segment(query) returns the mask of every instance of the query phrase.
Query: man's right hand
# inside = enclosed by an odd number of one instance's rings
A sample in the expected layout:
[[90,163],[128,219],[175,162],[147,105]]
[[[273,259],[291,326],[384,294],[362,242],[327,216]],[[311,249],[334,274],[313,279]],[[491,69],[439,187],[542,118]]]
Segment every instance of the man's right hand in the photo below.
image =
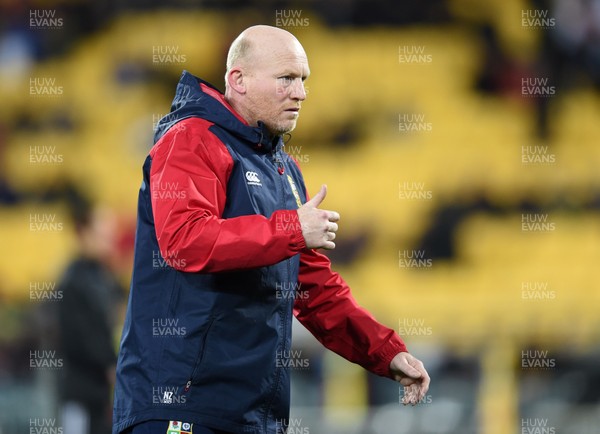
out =
[[341,218],[337,212],[319,209],[318,207],[324,199],[327,193],[327,189],[326,185],[322,185],[318,193],[297,210],[300,224],[305,241],[306,247],[314,249],[318,248],[331,249],[335,249],[335,233],[338,229],[337,221]]

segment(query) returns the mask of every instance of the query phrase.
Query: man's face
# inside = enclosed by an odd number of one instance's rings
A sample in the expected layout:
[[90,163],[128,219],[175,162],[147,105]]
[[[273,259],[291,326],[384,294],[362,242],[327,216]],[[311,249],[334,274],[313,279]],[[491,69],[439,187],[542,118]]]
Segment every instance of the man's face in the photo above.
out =
[[247,69],[245,79],[247,92],[246,97],[247,109],[254,121],[263,121],[272,134],[279,135],[290,132],[295,128],[302,102],[306,97],[304,81],[310,73],[306,56],[300,44],[296,43],[285,47],[281,47],[262,53],[258,62]]

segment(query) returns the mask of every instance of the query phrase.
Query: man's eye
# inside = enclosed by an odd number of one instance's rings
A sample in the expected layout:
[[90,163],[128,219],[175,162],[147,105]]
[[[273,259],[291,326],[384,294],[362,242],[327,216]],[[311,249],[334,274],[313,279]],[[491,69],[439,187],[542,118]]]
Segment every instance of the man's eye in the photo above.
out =
[[293,80],[293,77],[289,76],[282,76],[284,77],[280,77],[284,85],[288,85],[292,84]]

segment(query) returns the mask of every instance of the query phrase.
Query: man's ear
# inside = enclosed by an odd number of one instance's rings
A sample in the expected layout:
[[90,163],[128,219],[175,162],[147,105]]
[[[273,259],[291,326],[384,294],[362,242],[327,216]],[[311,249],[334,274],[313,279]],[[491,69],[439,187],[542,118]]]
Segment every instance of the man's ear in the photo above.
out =
[[240,94],[246,94],[246,85],[244,79],[244,75],[242,70],[238,68],[232,68],[227,74],[227,78],[228,86],[233,90]]

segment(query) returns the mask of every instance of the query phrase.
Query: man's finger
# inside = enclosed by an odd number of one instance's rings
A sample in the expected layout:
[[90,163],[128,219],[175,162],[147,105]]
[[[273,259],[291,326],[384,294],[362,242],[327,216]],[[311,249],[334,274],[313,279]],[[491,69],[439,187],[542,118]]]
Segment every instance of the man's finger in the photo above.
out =
[[325,241],[322,248],[327,250],[331,250],[335,249],[336,246],[334,242],[332,241]]
[[418,397],[418,402],[419,402],[424,399],[427,391],[427,388],[422,385],[421,386],[419,390]]
[[308,205],[318,209],[319,204],[325,199],[327,192],[327,185],[323,184],[320,189],[318,193],[308,201],[305,205]]
[[426,374],[422,376],[420,388],[420,396],[419,400],[423,399],[423,398],[426,394],[429,388],[430,383],[430,379],[429,375]]
[[414,379],[420,378],[423,375],[421,371],[417,369],[408,363],[407,361],[403,360],[401,363],[400,370],[406,374],[408,376]]
[[405,405],[410,404],[414,405],[418,402],[417,398],[418,394],[416,387],[415,389],[415,384],[411,384],[413,385],[405,386],[403,390],[404,391],[404,395],[402,399],[402,403]]
[[408,387],[409,386],[416,383],[419,380],[409,376],[404,375],[406,376],[400,376],[398,380],[396,381],[399,381],[401,385]]
[[334,211],[326,211],[327,213],[327,219],[331,222],[336,222],[340,220],[340,214]]
[[410,404],[415,405],[417,404],[419,400],[418,398],[419,394],[418,390],[418,386],[416,383],[409,386],[410,392],[409,399],[410,397]]

